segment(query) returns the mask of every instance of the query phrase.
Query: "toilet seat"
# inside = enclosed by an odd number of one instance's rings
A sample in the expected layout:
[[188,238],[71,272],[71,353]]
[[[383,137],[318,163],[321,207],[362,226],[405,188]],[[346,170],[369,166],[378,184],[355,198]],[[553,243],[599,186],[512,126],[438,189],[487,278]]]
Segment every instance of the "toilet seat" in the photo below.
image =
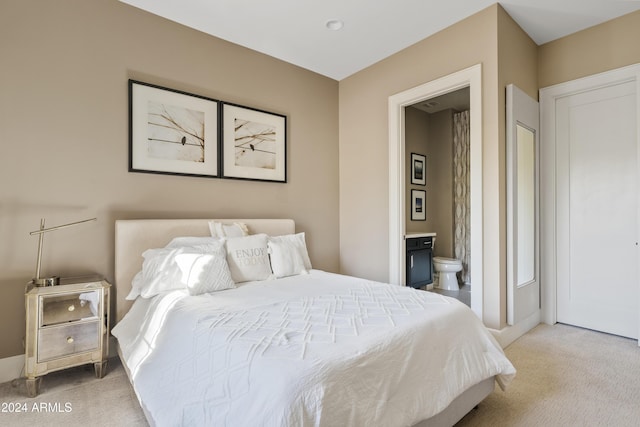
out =
[[461,264],[461,260],[452,258],[440,257],[434,257],[433,260],[435,262],[443,264]]

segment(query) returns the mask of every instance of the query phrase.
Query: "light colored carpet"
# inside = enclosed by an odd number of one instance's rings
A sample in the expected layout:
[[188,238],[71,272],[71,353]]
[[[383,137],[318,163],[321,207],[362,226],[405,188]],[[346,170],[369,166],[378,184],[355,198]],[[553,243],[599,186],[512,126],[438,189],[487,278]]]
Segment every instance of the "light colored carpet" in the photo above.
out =
[[504,393],[496,387],[496,391],[458,423],[456,427],[477,426],[533,426],[537,427],[572,426],[608,426],[613,427],[640,426],[640,349],[637,341],[560,324],[552,326],[541,324],[509,346],[505,351],[517,370],[517,376]]
[[86,365],[52,373],[43,377],[39,395],[34,398],[27,398],[25,381],[22,379],[0,384],[0,403],[17,404],[23,410],[26,404],[26,412],[0,412],[0,426],[22,427],[23,426],[74,427],[149,426],[130,385],[123,367],[118,358],[109,360],[107,374],[103,379],[95,379],[93,365]]
[[[505,393],[498,389],[460,422],[456,427],[477,426],[533,426],[537,427],[602,426],[620,427],[640,425],[640,351],[637,341],[558,324],[553,326],[540,325],[508,347],[505,352],[519,372]],[[27,404],[27,413],[12,413],[0,412],[0,426],[66,426],[147,426],[143,413],[131,388],[119,360],[111,359],[108,374],[102,379],[95,379],[92,366],[75,368],[50,374],[43,378],[40,395],[35,399],[26,398],[24,380],[0,384],[0,403]],[[65,403],[70,405],[70,412],[40,412],[33,410],[34,403],[38,408],[41,403],[65,411]]]

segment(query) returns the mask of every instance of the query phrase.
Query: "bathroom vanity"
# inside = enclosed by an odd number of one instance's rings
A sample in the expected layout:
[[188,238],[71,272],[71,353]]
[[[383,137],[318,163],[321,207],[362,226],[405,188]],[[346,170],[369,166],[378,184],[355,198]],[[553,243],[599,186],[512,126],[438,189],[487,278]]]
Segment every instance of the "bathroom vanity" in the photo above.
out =
[[406,257],[406,286],[410,286],[416,288],[421,288],[433,283],[433,266],[432,262],[433,254],[433,245],[435,241],[436,233],[410,233],[405,235]]

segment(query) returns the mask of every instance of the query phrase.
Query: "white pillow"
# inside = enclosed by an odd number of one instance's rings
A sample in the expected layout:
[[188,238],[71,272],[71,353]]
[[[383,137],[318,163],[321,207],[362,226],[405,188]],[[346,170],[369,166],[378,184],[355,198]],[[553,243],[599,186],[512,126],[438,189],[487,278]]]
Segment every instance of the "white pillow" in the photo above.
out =
[[227,237],[240,237],[250,235],[246,224],[239,222],[235,222],[231,224],[226,224],[221,222],[215,221],[209,221],[208,223],[211,235],[211,236],[216,237],[222,238]]
[[268,243],[271,265],[274,276],[278,278],[302,274],[307,274],[308,272],[305,268],[304,261],[296,245],[291,240],[274,240],[270,239]]
[[[224,261],[224,241],[217,242],[205,245],[186,247],[150,249],[143,253],[144,258],[140,280],[140,297],[149,298],[164,292],[180,289],[188,289],[192,292],[189,285],[195,289],[193,292],[198,292],[202,289],[211,289],[219,286],[226,289],[229,283],[215,284],[209,283],[211,279],[205,278],[216,274],[214,270],[216,267],[221,268],[215,260],[216,256]],[[199,270],[205,269],[207,271],[201,280],[198,276],[185,275],[184,266],[189,264],[182,258],[183,269],[178,262],[179,256],[185,254],[212,255],[208,258],[201,258]],[[224,278],[224,271],[219,271],[219,276]],[[193,263],[197,261],[197,257],[191,257]]]
[[[180,236],[172,239],[164,248],[152,249],[143,253],[143,258],[153,258],[157,256],[166,255],[170,254],[162,249],[176,249],[184,247],[190,247],[197,246],[204,250],[203,246],[207,246],[211,252],[215,252],[217,248],[223,248],[222,243],[219,238],[208,236],[201,237],[193,236]],[[141,291],[145,282],[143,279],[143,272],[139,271],[134,277],[132,281],[132,288],[125,300],[134,300],[141,295]],[[155,282],[156,278],[149,279],[150,275],[156,276],[149,269],[156,260],[149,260],[147,263],[147,285],[150,280]],[[163,289],[167,287],[157,284],[145,286],[148,288],[146,294],[155,292],[155,289]],[[149,286],[153,288],[149,289]],[[144,270],[144,261],[143,268]]]
[[278,236],[269,237],[269,242],[280,243],[286,242],[292,245],[296,248],[298,252],[304,263],[304,269],[308,271],[312,269],[311,262],[308,253],[306,245],[305,236],[305,232],[299,232],[301,233]]
[[235,288],[226,259],[226,253],[222,245],[214,252],[207,252],[205,253],[197,248],[185,248],[185,251],[176,255],[175,260],[182,274],[181,282],[185,284],[191,295],[198,295],[228,289]]
[[227,261],[231,272],[231,275],[235,283],[258,280],[267,280],[271,275],[271,270],[268,252],[268,236],[265,234],[258,234],[249,236],[230,238],[226,240]]
[[148,249],[142,255],[144,259],[140,279],[140,295],[144,298],[150,298],[158,294],[169,291],[179,289],[184,289],[186,286],[180,282],[180,271],[174,260],[176,255],[184,250],[184,248],[158,248],[156,249]]
[[134,277],[132,280],[132,288],[128,295],[127,295],[125,299],[128,300],[135,300],[139,295],[140,297],[140,292],[142,285],[142,271],[139,271]]

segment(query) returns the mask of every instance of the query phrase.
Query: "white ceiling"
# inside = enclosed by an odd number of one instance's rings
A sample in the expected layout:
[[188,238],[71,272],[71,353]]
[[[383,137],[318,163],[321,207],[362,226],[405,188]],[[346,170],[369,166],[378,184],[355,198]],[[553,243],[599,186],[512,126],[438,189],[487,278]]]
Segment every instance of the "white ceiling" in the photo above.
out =
[[[121,0],[121,1],[168,19],[338,80],[345,78],[495,3],[495,0]],[[510,15],[530,36],[539,45],[639,9],[640,0],[506,0],[500,3]],[[334,19],[343,20],[344,26],[339,32],[326,29],[325,22]]]

